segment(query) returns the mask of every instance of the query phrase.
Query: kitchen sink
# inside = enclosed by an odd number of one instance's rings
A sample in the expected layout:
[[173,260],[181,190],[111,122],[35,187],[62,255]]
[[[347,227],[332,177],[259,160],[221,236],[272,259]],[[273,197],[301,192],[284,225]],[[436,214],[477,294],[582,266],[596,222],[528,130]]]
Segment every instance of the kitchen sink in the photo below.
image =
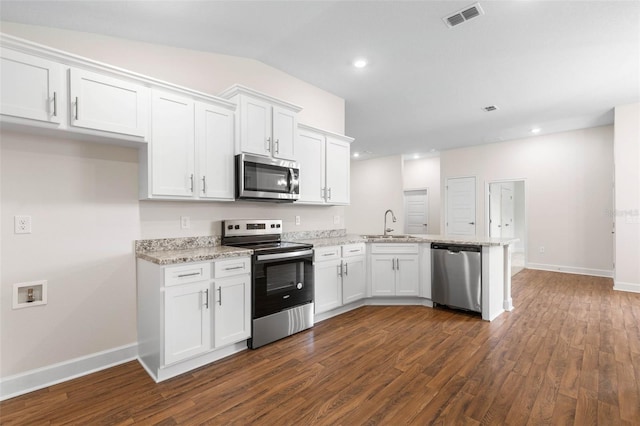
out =
[[410,235],[391,235],[376,234],[372,235],[365,235],[361,236],[364,238],[371,239],[410,239],[417,238],[417,237]]

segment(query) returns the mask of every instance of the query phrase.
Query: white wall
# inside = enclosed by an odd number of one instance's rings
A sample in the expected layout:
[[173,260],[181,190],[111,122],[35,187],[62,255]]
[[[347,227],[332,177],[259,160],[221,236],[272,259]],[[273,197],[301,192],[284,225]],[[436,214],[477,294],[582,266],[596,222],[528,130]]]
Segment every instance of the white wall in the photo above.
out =
[[405,160],[403,167],[403,186],[404,190],[421,189],[427,188],[429,205],[428,220],[429,225],[428,234],[440,234],[440,159],[438,155],[433,157],[429,157],[417,159]]
[[392,209],[397,219],[396,223],[391,223],[391,217],[389,213],[387,225],[395,230],[394,234],[402,234],[404,229],[404,218],[402,170],[402,156],[390,156],[368,160],[351,162],[351,204],[345,208],[345,214],[347,226],[349,233],[369,234],[382,234],[384,230],[384,217],[386,209]]
[[615,107],[615,138],[614,145],[615,167],[615,225],[616,229],[615,238],[615,288],[640,292],[640,127],[640,103]]
[[[610,210],[612,205],[613,147],[613,126],[595,128],[545,135],[519,140],[446,151],[441,152],[441,175],[443,182],[448,178],[460,176],[477,176],[477,233],[481,236],[489,234],[485,228],[485,194],[487,181],[526,179],[528,232],[528,261],[531,266],[553,269],[604,275],[611,274],[613,260]],[[543,254],[538,251],[540,247],[546,248]]]
[[515,236],[519,241],[514,244],[514,250],[516,251],[523,252],[525,248],[526,236],[526,206],[525,181],[516,181],[514,184],[514,214]]
[[[283,218],[285,231],[344,228],[344,207],[326,207],[279,205],[271,203],[214,203],[138,201],[138,152],[134,149],[4,131],[0,133],[1,183],[1,223],[0,378],[136,342],[135,267],[132,242],[137,239],[220,234],[220,220],[230,218]],[[256,61],[247,59],[134,42],[96,35],[22,25],[2,22],[3,32],[202,91],[214,94],[237,82],[304,107],[301,118],[307,124],[339,133],[344,131],[344,100]],[[49,281],[49,304],[15,311],[11,307],[12,284],[44,278]],[[14,215],[32,215],[34,232],[29,235],[13,235]],[[192,227],[188,230],[179,229],[180,216],[190,216]],[[301,226],[294,226],[294,215],[301,215]],[[340,215],[341,224],[333,225],[333,215]]]

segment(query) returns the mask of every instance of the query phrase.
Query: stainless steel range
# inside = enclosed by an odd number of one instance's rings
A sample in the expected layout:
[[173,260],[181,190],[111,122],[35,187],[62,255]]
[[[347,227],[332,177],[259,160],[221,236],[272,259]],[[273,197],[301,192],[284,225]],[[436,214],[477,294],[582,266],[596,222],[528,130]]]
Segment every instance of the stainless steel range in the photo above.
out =
[[282,220],[228,220],[222,222],[222,243],[226,245],[246,248],[255,251],[252,260],[252,336],[248,341],[248,346],[254,349],[311,327],[314,323],[313,246],[309,244],[281,241]]

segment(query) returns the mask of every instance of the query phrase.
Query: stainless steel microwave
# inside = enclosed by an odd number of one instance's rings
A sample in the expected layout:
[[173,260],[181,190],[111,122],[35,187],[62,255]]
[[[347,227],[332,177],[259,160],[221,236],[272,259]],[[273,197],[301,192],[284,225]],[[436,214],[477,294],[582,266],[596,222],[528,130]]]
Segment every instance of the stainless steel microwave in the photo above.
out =
[[236,158],[236,199],[282,202],[292,202],[299,199],[299,166],[297,162],[247,154],[238,154]]

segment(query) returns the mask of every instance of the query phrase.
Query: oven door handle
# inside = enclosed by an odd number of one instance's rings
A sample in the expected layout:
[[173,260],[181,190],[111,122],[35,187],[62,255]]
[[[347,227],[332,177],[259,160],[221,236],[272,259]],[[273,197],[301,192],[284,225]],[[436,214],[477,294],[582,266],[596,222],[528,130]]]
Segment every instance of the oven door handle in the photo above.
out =
[[308,249],[310,250],[299,251],[280,253],[260,255],[256,255],[256,261],[260,262],[261,261],[275,260],[297,258],[302,258],[313,254],[313,249]]

